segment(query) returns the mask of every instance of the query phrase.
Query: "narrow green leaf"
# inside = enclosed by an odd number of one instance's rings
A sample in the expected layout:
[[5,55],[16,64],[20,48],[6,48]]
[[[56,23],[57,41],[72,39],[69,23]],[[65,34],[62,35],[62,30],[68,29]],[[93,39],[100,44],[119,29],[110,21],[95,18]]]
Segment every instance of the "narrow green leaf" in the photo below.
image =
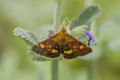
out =
[[33,33],[29,31],[23,29],[19,27],[15,28],[13,31],[14,35],[18,36],[24,40],[25,40],[28,45],[32,46],[38,42],[37,39]]
[[93,20],[98,17],[101,13],[101,8],[97,6],[93,5],[95,6],[91,6],[82,11],[82,12],[71,21],[70,28],[72,29],[77,26],[86,25],[87,25]]

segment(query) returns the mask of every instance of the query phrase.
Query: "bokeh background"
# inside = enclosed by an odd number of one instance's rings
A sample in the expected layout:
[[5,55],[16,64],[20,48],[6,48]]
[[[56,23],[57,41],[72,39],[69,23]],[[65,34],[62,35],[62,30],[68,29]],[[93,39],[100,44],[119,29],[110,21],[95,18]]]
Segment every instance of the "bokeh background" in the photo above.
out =
[[[27,55],[27,44],[21,39],[13,35],[13,29],[16,27],[21,27],[28,30],[32,30],[32,32],[35,32],[40,27],[47,25],[52,25],[53,23],[54,0],[0,0],[0,80],[50,80],[51,78],[51,61],[39,61],[31,60]],[[102,14],[96,21],[97,29],[97,33],[96,37],[98,42],[98,44],[96,47],[96,51],[95,55],[84,57],[79,60],[65,60],[59,61],[59,80],[88,80],[90,76],[90,75],[94,77],[94,80],[120,80],[120,27],[120,0],[94,0],[96,4],[101,6],[102,10]],[[63,20],[66,16],[70,19],[71,19],[84,9],[85,5],[84,0],[62,0],[62,7],[61,20]],[[89,73],[91,68],[93,70],[92,74]],[[40,37],[42,36],[38,36],[36,37]],[[43,34],[44,35],[45,31]]]

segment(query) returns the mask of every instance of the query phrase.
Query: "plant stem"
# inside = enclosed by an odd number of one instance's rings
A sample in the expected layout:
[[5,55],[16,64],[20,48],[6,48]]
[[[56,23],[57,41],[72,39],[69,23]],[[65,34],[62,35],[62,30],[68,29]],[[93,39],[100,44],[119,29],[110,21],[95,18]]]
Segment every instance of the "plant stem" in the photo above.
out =
[[94,0],[85,0],[85,8],[90,6],[94,4]]
[[58,30],[60,26],[60,21],[61,9],[61,0],[55,0],[54,11],[54,22],[53,22],[55,30]]
[[58,60],[53,60],[51,63],[52,67],[51,65],[52,73],[51,80],[58,80]]
[[[61,5],[61,0],[55,0],[54,11],[54,18],[53,22],[55,30],[58,30],[60,26],[60,19]],[[51,80],[58,80],[58,60],[52,60],[51,65]]]
[[95,80],[95,75],[96,77],[95,73],[96,75],[96,65],[97,61],[90,61],[88,64],[88,71],[87,69],[88,73],[88,79],[86,80]]
[[[96,62],[98,61],[94,60],[96,61],[93,60],[89,62],[88,65],[88,80],[95,80],[96,68]],[[91,22],[90,27],[90,31],[95,37],[96,33],[96,21],[95,20]],[[94,0],[85,0],[85,8],[86,8],[94,4]]]

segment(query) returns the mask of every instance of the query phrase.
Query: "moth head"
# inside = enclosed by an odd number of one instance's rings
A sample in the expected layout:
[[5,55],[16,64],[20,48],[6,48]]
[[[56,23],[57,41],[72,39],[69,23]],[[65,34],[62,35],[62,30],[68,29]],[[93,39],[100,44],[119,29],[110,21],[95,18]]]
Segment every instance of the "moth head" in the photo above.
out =
[[62,26],[60,32],[65,33],[71,34],[70,33],[70,29],[68,27]]

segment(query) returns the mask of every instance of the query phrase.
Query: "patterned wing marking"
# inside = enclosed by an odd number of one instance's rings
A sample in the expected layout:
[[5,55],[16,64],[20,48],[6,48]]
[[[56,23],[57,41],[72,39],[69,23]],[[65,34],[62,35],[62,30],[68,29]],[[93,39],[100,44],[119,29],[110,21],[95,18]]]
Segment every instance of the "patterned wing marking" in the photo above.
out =
[[[85,55],[93,51],[92,50],[92,49],[83,43],[77,40],[73,37],[68,34],[67,37],[72,40],[65,39],[66,43],[67,50],[65,50],[63,54],[64,56],[64,58],[69,59],[71,59],[76,58],[76,57]],[[68,42],[69,41],[71,42]]]
[[58,57],[60,54],[56,47],[58,46],[58,42],[56,41],[55,40],[57,36],[57,34],[55,35],[50,38],[48,38],[48,39],[41,42],[34,46],[33,45],[32,51],[33,51],[39,54],[47,57],[54,58]]

